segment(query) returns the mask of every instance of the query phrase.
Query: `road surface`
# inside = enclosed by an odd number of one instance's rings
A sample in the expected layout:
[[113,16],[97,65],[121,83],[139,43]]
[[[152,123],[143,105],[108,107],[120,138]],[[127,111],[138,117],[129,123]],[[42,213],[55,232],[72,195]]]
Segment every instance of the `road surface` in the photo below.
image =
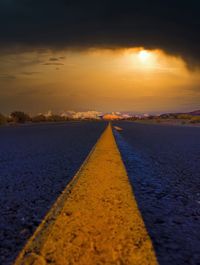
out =
[[99,122],[68,122],[64,124],[58,123],[46,124],[23,125],[12,127],[0,127],[0,207],[1,211],[0,218],[0,264],[5,265],[11,264],[27,240],[32,234],[54,202],[78,169],[101,134],[107,123]]
[[196,128],[180,126],[151,125],[139,124],[132,122],[114,122],[113,125],[123,128],[123,131],[115,131],[116,139],[128,172],[129,178],[147,229],[152,239],[158,260],[160,265],[200,265],[200,128]]
[[[45,264],[60,265],[73,265],[116,264],[139,265],[157,265],[157,260],[152,245],[139,211],[119,152],[112,131],[111,126],[109,125],[92,151],[88,159],[72,181],[71,188],[67,187],[50,212],[35,233],[17,259],[15,265],[41,265]],[[60,209],[60,211],[55,211],[55,209]]]
[[[200,180],[200,129],[189,127],[139,124],[132,122],[113,122],[116,145],[112,137],[106,134],[106,143],[97,148],[96,156],[91,156],[87,168],[78,172],[82,177],[75,178],[65,190],[74,190],[68,198],[69,192],[63,192],[58,203],[59,207],[53,207],[49,214],[60,218],[46,218],[36,231],[45,231],[40,238],[39,242],[31,239],[28,244],[35,254],[26,255],[22,250],[20,258],[28,257],[28,265],[35,259],[40,265],[54,262],[61,253],[65,253],[72,263],[80,259],[83,264],[94,259],[97,264],[135,264],[153,264],[157,262],[161,265],[200,265]],[[12,128],[0,128],[0,170],[1,190],[0,204],[2,211],[0,218],[1,228],[0,240],[1,248],[1,264],[11,264],[19,251],[41,221],[45,214],[78,169],[105,127],[105,123],[90,123],[74,123],[45,125],[23,126]],[[54,227],[46,240],[49,229],[42,228],[46,219],[50,220],[50,228]],[[128,175],[127,176],[117,149],[117,145],[121,153]],[[63,231],[64,242],[61,235],[55,236],[58,231]],[[55,252],[53,241],[60,245]],[[70,252],[60,250],[70,247]],[[81,248],[85,251],[86,255],[81,255]],[[110,153],[109,148],[115,151]],[[62,209],[67,210],[61,214]],[[143,253],[140,249],[144,246]],[[68,225],[65,227],[65,219]]]

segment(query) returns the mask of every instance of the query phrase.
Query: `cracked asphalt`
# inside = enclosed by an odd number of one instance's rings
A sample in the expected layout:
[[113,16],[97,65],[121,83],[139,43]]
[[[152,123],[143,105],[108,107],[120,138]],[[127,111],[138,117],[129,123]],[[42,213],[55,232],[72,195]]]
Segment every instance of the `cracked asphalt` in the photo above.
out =
[[154,247],[160,265],[200,265],[200,162],[200,128],[196,128],[180,126],[171,126],[140,124],[132,122],[113,122],[113,125],[121,127],[122,131],[115,131],[115,136],[133,188],[135,196],[150,236],[153,242]]
[[[145,224],[152,241],[158,261],[160,265],[200,265],[200,259],[200,149],[200,128],[195,128],[183,126],[172,126],[140,124],[132,122],[113,122],[113,125],[122,128],[122,131],[115,131],[115,137],[128,173],[129,179],[133,188],[134,194]],[[86,122],[71,122],[64,124],[45,124],[27,125],[12,127],[0,127],[0,205],[1,209],[0,222],[0,264],[7,265],[11,264],[28,239],[32,234],[54,202],[78,169],[106,126],[106,123]]]
[[128,177],[113,135],[111,127],[109,125],[99,139],[86,161],[70,184],[73,186],[67,188],[58,199],[56,203],[56,211],[52,209],[37,229],[36,233],[31,238],[16,260],[15,265],[46,265],[102,265],[106,264],[147,265],[157,265],[157,262],[151,241],[145,227],[136,203]]
[[1,211],[0,218],[0,264],[5,265],[12,264],[17,255],[27,240],[32,234],[54,202],[79,168],[106,126],[105,122],[68,122],[66,123],[23,125],[12,127],[0,127],[0,207]]

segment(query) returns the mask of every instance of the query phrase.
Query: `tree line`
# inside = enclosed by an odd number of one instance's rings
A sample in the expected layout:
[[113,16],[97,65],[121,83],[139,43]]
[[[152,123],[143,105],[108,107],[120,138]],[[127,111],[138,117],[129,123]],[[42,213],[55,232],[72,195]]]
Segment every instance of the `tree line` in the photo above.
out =
[[[0,113],[0,125],[21,123],[34,122],[32,123],[43,122],[62,122],[72,120],[74,120],[74,118],[70,118],[65,116],[55,114],[47,115],[39,114],[34,116],[30,116],[30,115],[22,111],[14,111],[8,116],[6,116]],[[200,115],[196,115],[196,116],[188,114],[179,114],[173,113],[175,114],[162,114],[158,116],[138,117],[134,117],[124,118],[124,120],[134,121],[139,120],[153,120],[159,123],[162,121],[169,120],[177,120],[182,121],[182,124],[189,123],[195,124],[196,123],[200,123]],[[93,120],[95,119],[90,118],[87,118],[87,120]]]
[[14,111],[8,116],[6,116],[0,113],[0,125],[3,125],[9,123],[18,123],[35,122],[56,122],[70,120],[68,117],[58,115],[54,114],[47,116],[40,114],[34,116],[30,116],[30,115],[22,111]]

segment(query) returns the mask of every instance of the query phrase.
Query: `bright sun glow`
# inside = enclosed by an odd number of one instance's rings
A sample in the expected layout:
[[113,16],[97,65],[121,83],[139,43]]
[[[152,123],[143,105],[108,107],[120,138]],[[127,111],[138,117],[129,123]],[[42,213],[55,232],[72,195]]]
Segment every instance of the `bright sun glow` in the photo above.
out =
[[150,52],[149,52],[145,50],[141,50],[138,55],[140,60],[143,62],[147,61],[150,56]]
[[158,62],[158,57],[161,57],[161,52],[159,51],[151,51],[143,49],[136,52],[134,57],[135,58],[133,58],[136,63],[137,61],[137,69],[148,71],[157,69],[161,67]]

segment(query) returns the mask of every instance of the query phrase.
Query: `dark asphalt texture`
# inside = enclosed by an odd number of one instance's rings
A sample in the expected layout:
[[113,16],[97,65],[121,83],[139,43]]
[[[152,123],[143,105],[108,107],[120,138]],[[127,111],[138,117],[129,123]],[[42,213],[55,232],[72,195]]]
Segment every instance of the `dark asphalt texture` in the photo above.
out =
[[173,126],[140,124],[132,122],[113,122],[113,125],[123,128],[123,131],[115,132],[115,136],[131,182],[138,205],[153,243],[159,263],[161,265],[196,265],[200,264],[200,128],[196,128],[180,126]]
[[11,264],[27,240],[32,234],[53,203],[79,168],[93,146],[106,126],[106,123],[100,122],[67,122],[67,123],[23,125],[12,127],[0,127],[0,207],[1,211],[0,218],[0,265],[6,265]]

